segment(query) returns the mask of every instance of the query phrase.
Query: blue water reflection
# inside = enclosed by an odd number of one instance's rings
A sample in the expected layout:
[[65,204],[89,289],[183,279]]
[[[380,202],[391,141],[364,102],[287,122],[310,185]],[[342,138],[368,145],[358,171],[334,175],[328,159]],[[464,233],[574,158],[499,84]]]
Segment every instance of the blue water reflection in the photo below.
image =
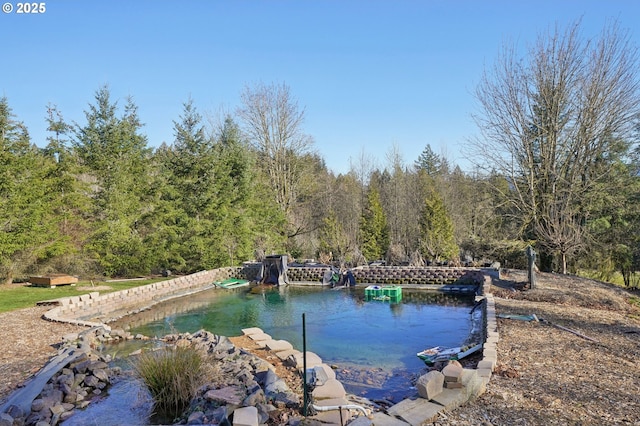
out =
[[[469,335],[471,325],[470,314],[474,296],[461,296],[404,289],[401,304],[381,301],[364,301],[364,288],[356,288],[336,290],[318,287],[286,287],[264,289],[214,290],[200,293],[185,299],[166,302],[167,315],[162,316],[162,305],[152,310],[160,313],[160,317],[145,320],[144,316],[127,319],[132,327],[132,332],[158,336],[178,332],[194,332],[200,329],[205,329],[215,334],[230,336],[240,335],[243,328],[260,327],[274,338],[289,341],[297,349],[302,349],[302,313],[306,318],[307,350],[315,352],[327,363],[335,365],[344,371],[356,369],[375,370],[389,377],[404,377],[397,386],[407,389],[410,374],[424,369],[424,364],[414,354],[430,346],[460,346]],[[371,396],[366,389],[358,392]],[[183,309],[174,307],[180,303],[184,305]]]

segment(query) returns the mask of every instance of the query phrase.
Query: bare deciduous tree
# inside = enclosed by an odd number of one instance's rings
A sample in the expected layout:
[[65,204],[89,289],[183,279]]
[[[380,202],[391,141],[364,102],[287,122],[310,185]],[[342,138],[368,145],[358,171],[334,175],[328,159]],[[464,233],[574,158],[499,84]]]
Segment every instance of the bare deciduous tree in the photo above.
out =
[[[312,153],[313,139],[302,131],[305,112],[293,97],[288,86],[284,83],[268,85],[259,84],[251,88],[247,87],[241,95],[242,104],[237,113],[242,120],[244,130],[259,155],[258,163],[265,171],[275,192],[275,200],[292,224],[295,204],[304,190],[305,178],[305,169],[308,164],[304,157]],[[297,230],[293,234],[300,232],[300,226],[296,226]]]
[[606,190],[606,182],[614,151],[627,150],[630,146],[619,141],[631,141],[640,108],[639,84],[636,73],[638,62],[637,49],[631,45],[628,33],[620,30],[616,23],[609,25],[598,38],[590,40],[581,36],[579,22],[564,31],[557,29],[540,36],[525,58],[518,58],[516,48],[507,46],[493,68],[485,72],[475,94],[482,110],[475,118],[483,136],[473,141],[475,160],[487,170],[493,169],[510,180],[507,196],[518,216],[523,236],[533,236],[548,253],[555,256],[564,273],[568,257],[585,242],[585,225],[589,219],[591,192]]

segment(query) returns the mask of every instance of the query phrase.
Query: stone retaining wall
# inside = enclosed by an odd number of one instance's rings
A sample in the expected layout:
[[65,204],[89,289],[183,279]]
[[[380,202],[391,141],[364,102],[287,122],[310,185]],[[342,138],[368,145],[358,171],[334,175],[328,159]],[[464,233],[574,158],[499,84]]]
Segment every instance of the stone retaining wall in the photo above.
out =
[[59,299],[59,305],[46,313],[45,318],[49,320],[73,323],[78,325],[95,326],[102,325],[102,322],[118,313],[126,314],[155,304],[162,301],[200,291],[216,281],[222,280],[233,277],[243,277],[248,273],[253,275],[253,269],[240,267],[229,267],[207,271],[203,271],[193,274],[151,284],[120,291],[103,294],[93,292],[83,295]]
[[[351,269],[358,284],[368,283],[377,284],[433,284],[437,285],[458,284],[468,284],[477,285],[483,282],[484,273],[482,269],[474,268],[417,267],[401,266],[365,266]],[[286,272],[290,282],[320,282],[325,273],[330,271],[330,267],[290,267]]]

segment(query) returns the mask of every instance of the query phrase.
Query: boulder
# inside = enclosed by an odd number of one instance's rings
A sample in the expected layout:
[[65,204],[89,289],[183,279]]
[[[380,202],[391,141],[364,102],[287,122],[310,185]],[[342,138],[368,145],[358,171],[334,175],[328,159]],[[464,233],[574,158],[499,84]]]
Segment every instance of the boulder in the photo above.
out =
[[436,396],[443,391],[444,376],[441,372],[433,370],[427,373],[419,378],[416,384],[419,396],[425,399],[430,400]]

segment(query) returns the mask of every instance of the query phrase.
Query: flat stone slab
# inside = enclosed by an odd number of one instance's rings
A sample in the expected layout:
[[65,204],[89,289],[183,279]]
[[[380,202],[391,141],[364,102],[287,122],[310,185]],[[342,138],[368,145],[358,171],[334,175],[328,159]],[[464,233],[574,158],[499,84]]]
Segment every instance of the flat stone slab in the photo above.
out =
[[359,417],[357,417],[349,423],[349,426],[374,426],[374,425],[373,421],[366,417],[362,415]]
[[329,379],[321,386],[315,387],[312,393],[312,397],[316,400],[344,398],[346,397],[346,392],[341,382],[335,379]]
[[330,367],[326,364],[321,364],[313,367],[314,370],[316,370],[316,374],[322,374],[317,370],[322,370],[322,371],[327,377],[327,379],[335,379],[336,377],[336,372]]
[[266,347],[270,350],[276,352],[284,351],[293,349],[293,346],[288,341],[282,340],[269,340],[265,342]]
[[257,407],[252,406],[235,409],[233,413],[233,426],[258,426],[258,414]]
[[[301,351],[300,353],[291,355],[287,360],[288,363],[292,365],[296,368],[300,370],[304,368],[303,358],[303,354]],[[316,354],[312,352],[306,351],[307,364],[307,368],[312,368],[319,365],[323,363],[322,359]]]
[[442,392],[432,399],[431,401],[441,405],[446,409],[444,410],[450,411],[464,404],[467,400],[466,390],[458,389],[448,389],[444,388]]
[[279,359],[283,361],[290,357],[291,355],[295,355],[296,354],[301,353],[301,352],[295,349],[291,349],[282,351],[276,353],[276,355]]
[[265,341],[272,340],[272,338],[269,334],[263,333],[257,333],[253,334],[247,335],[251,340],[256,341]]
[[437,417],[439,412],[443,410],[443,406],[431,402],[422,398],[418,398],[414,400],[410,399],[406,399],[388,409],[387,411],[390,415],[398,417],[412,425],[422,425],[428,422],[433,422]]
[[373,414],[372,422],[376,426],[407,426],[408,423],[397,418],[385,414],[381,412],[377,412]]
[[256,327],[252,327],[250,328],[246,328],[241,330],[244,335],[248,335],[257,334],[263,333],[263,330],[260,328]]
[[223,388],[210,390],[205,393],[204,397],[206,400],[213,401],[221,402],[225,404],[229,404],[240,405],[245,397],[245,393],[243,389],[235,386],[228,386]]

